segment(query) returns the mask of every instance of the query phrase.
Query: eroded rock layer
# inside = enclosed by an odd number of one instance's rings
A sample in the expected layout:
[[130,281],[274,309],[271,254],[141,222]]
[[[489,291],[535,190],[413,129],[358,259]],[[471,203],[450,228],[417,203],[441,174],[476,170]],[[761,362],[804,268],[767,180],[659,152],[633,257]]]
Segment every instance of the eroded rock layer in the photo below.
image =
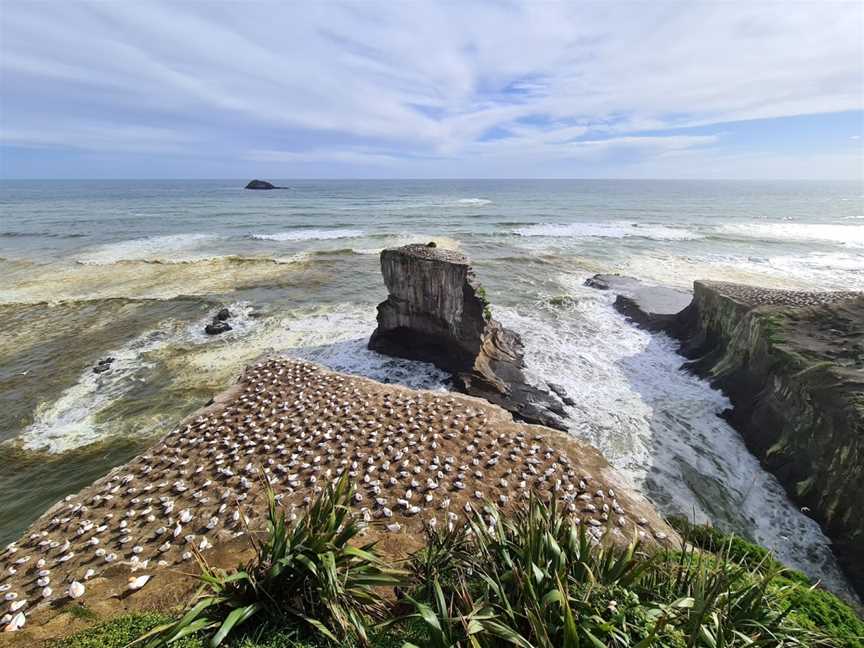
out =
[[734,408],[726,413],[729,421],[742,435],[751,451],[778,477],[792,498],[820,523],[832,541],[838,559],[858,592],[864,594],[864,391],[864,294],[847,292],[822,293],[766,289],[727,283],[696,281],[692,303],[674,318],[642,312],[632,319],[649,328],[660,328],[681,339],[680,352],[691,360],[686,367],[709,380],[728,395]]
[[429,362],[453,374],[456,387],[465,393],[483,398],[506,409],[519,419],[560,429],[566,429],[562,419],[564,412],[562,399],[527,383],[524,373],[523,346],[520,337],[492,318],[490,307],[466,257],[459,252],[422,245],[409,245],[381,251],[381,270],[389,295],[378,307],[378,325],[369,342],[369,348],[384,354]]
[[[649,545],[678,538],[644,498],[628,489],[595,448],[551,429],[514,422],[507,412],[482,400],[457,394],[414,390],[333,372],[308,362],[275,359],[248,368],[239,384],[142,454],[80,492],[56,504],[0,555],[0,617],[22,611],[38,625],[70,602],[68,591],[73,580],[86,588],[81,600],[111,613],[110,600],[126,610],[141,596],[170,585],[180,572],[197,574],[192,548],[198,548],[212,565],[236,566],[239,536],[264,528],[264,478],[268,481],[292,518],[326,485],[346,472],[358,486],[354,506],[368,524],[366,533],[387,555],[400,556],[422,545],[424,524],[461,524],[465,513],[495,503],[504,510],[533,493],[560,500],[567,511],[594,536],[625,542],[639,536]],[[126,582],[128,577],[152,576],[141,590],[130,593]]]

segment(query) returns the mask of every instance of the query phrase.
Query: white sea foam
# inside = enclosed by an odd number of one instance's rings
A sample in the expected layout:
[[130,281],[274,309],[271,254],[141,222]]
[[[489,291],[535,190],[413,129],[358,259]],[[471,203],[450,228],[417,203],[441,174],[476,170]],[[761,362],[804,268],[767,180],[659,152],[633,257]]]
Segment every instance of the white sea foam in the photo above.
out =
[[183,371],[191,375],[223,376],[225,381],[229,381],[233,371],[265,355],[274,354],[303,358],[326,366],[334,370],[365,376],[386,383],[397,383],[414,388],[444,389],[449,376],[429,364],[384,356],[368,350],[367,342],[376,325],[374,308],[370,305],[342,304],[300,309],[288,314],[257,321],[255,328],[248,334],[233,340],[228,344],[213,344],[197,347],[195,353],[184,355]]
[[253,234],[248,237],[257,240],[285,242],[296,241],[326,240],[363,237],[365,234],[362,230],[352,229],[295,229],[281,232],[266,234]]
[[703,235],[683,227],[673,227],[656,224],[645,224],[623,221],[611,222],[577,222],[565,224],[542,223],[520,228],[513,231],[516,235],[527,237],[583,238],[639,238],[674,241],[700,239]]
[[207,335],[202,331],[209,318],[195,322],[178,330],[167,321],[162,329],[143,334],[122,348],[104,352],[104,356],[114,358],[108,371],[97,374],[88,366],[73,384],[53,402],[41,404],[37,409],[33,422],[12,441],[26,449],[60,453],[101,441],[113,435],[115,426],[109,421],[100,421],[100,414],[119,399],[132,392],[146,377],[153,366],[147,355],[173,345],[186,347],[218,342],[233,342],[254,330],[256,323],[250,316],[252,310],[250,304],[238,302],[230,304],[232,330],[217,337]]
[[837,243],[850,247],[864,247],[864,226],[847,224],[799,223],[732,223],[719,226],[716,230],[718,234],[732,238],[738,238],[790,242],[806,242]]
[[98,422],[98,414],[134,387],[138,375],[146,371],[150,366],[144,358],[146,353],[155,349],[165,342],[166,334],[159,332],[154,332],[138,338],[125,347],[105,354],[114,358],[109,371],[101,374],[94,373],[91,367],[87,367],[75,383],[68,388],[53,402],[40,404],[36,411],[33,423],[24,430],[14,441],[26,449],[60,453],[90,444],[103,439],[109,434],[108,427]]
[[493,204],[493,201],[489,199],[479,198],[467,198],[455,200],[457,204],[465,206],[485,206]]
[[281,352],[318,363],[337,371],[365,376],[386,383],[396,383],[417,389],[443,389],[450,376],[428,363],[407,360],[381,355],[367,348],[368,339],[376,325],[374,310],[366,306],[342,305],[332,310],[323,312],[318,311],[302,312],[291,318],[283,321],[282,329],[289,332],[280,340],[278,347]]
[[592,443],[665,514],[675,513],[731,528],[774,550],[783,562],[797,568],[840,590],[849,590],[829,549],[829,543],[815,522],[803,515],[788,498],[778,480],[762,469],[736,432],[718,415],[730,405],[726,398],[703,381],[683,372],[674,344],[667,336],[649,334],[630,325],[612,307],[613,295],[581,286],[585,277],[563,276],[560,283],[578,299],[573,309],[545,309],[536,306],[520,311],[496,309],[496,316],[524,336],[528,376],[540,385],[545,380],[561,384],[577,404],[568,409],[571,433]]
[[107,265],[123,261],[178,260],[201,260],[213,257],[200,249],[220,238],[216,236],[205,234],[177,234],[133,239],[102,245],[92,249],[77,258],[78,263],[90,265]]

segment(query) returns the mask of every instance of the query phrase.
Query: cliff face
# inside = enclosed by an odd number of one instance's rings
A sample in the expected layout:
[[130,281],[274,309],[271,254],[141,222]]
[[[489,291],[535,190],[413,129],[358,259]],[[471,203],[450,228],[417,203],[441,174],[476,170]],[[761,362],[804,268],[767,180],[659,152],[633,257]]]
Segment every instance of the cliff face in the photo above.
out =
[[759,289],[733,284],[696,281],[692,303],[673,320],[662,323],[667,331],[681,339],[681,353],[692,360],[685,366],[727,393],[734,407],[726,416],[742,435],[749,448],[783,484],[790,496],[810,511],[833,541],[835,552],[859,593],[864,592],[864,391],[864,295],[851,293],[808,293]]
[[523,345],[518,335],[506,329],[493,319],[482,288],[477,281],[467,257],[457,252],[421,245],[410,245],[381,252],[381,270],[389,295],[378,307],[378,326],[370,339],[369,348],[384,354],[429,362],[453,374],[455,386],[465,393],[483,398],[506,409],[522,420],[562,429],[563,404],[558,398],[527,383],[523,373]]

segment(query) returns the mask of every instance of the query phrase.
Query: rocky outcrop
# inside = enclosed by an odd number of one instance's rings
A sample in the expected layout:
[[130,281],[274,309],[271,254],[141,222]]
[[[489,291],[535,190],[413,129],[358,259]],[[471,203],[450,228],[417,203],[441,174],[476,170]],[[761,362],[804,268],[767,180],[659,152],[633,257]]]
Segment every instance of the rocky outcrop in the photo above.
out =
[[227,320],[231,318],[231,313],[227,308],[223,308],[213,317],[212,321],[205,326],[205,333],[209,335],[217,335],[232,330],[231,326]]
[[282,189],[283,187],[276,186],[269,182],[256,179],[252,179],[245,187],[245,189],[260,190],[265,190]]
[[98,361],[98,362],[93,368],[93,373],[99,374],[107,372],[111,369],[112,364],[116,358],[113,357],[108,357]]
[[677,314],[690,303],[691,293],[663,286],[650,285],[635,278],[616,274],[597,274],[585,281],[585,285],[600,290],[609,290],[616,293],[615,308],[636,324],[650,330],[663,330],[674,325]]
[[523,346],[520,337],[492,318],[490,307],[466,257],[458,252],[425,245],[410,245],[381,252],[381,269],[389,294],[387,299],[378,306],[378,325],[369,342],[369,348],[384,354],[429,362],[453,375],[455,386],[465,393],[483,398],[508,410],[520,420],[565,430],[561,417],[565,414],[562,402],[551,394],[527,383],[524,373]]
[[680,352],[691,361],[684,366],[725,392],[734,406],[725,416],[742,435],[749,448],[782,483],[791,497],[819,522],[832,541],[835,553],[859,593],[864,593],[864,393],[864,294],[843,292],[823,293],[775,290],[725,283],[696,281],[691,303],[675,317],[653,314],[637,307],[634,321],[649,328],[662,329],[681,340]]

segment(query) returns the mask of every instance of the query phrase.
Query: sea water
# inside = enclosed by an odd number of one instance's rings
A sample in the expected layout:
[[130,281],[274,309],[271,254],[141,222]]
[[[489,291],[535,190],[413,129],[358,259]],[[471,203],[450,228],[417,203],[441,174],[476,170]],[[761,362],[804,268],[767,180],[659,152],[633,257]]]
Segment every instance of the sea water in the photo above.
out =
[[[386,297],[377,257],[383,247],[433,240],[469,254],[491,301],[494,316],[523,335],[529,379],[561,383],[577,404],[567,409],[570,433],[590,441],[665,514],[680,514],[738,532],[774,550],[782,560],[842,591],[847,590],[823,533],[787,497],[776,479],[765,471],[719,414],[730,405],[723,395],[683,370],[672,339],[632,328],[611,306],[614,296],[582,285],[594,273],[619,272],[658,284],[687,288],[697,279],[728,280],[799,289],[864,289],[864,197],[859,183],[659,181],[279,181],[287,190],[247,191],[243,181],[8,181],[0,183],[0,421],[0,543],[11,540],[53,503],[130,458],[235,380],[244,364],[270,352],[302,357],[336,369],[420,388],[447,390],[447,376],[430,365],[384,357],[365,349],[375,323],[375,305]],[[202,328],[223,305],[231,309],[233,330],[216,338],[205,335]],[[115,358],[108,373],[94,374],[93,364],[108,356]]]

